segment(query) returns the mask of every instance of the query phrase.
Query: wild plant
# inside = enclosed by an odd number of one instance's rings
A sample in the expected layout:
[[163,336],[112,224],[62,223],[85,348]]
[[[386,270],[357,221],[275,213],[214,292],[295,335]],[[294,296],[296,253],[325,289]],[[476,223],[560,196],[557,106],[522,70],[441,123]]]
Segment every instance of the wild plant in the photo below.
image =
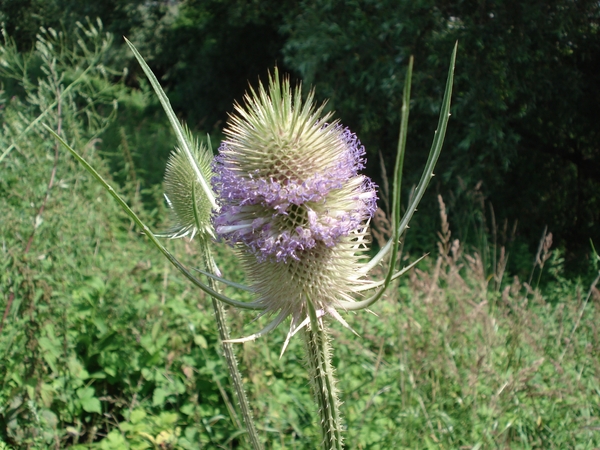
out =
[[[390,353],[390,359],[399,354],[398,368],[401,387],[393,386],[394,377],[382,375],[378,386],[392,384],[392,392],[400,398],[395,401],[397,409],[407,411],[398,422],[412,425],[412,430],[398,434],[399,448],[410,447],[415,436],[423,436],[427,447],[441,446],[449,448],[596,448],[600,443],[599,427],[600,423],[597,405],[600,364],[596,354],[599,342],[599,272],[586,290],[572,285],[547,295],[515,276],[496,290],[494,278],[487,273],[479,252],[466,250],[458,239],[452,239],[446,206],[439,197],[441,226],[436,264],[428,270],[416,269],[410,273],[410,302],[391,303],[389,313],[384,316],[382,328],[398,330],[389,339],[399,350]],[[547,245],[545,254],[542,246],[539,257],[548,266],[556,268]],[[562,274],[554,272],[561,284],[569,284]]]
[[[291,338],[299,331],[303,332],[310,380],[320,416],[323,449],[342,449],[343,429],[327,321],[330,317],[351,328],[339,312],[367,309],[381,298],[391,281],[403,274],[416,263],[397,271],[396,267],[399,242],[428,184],[441,149],[448,120],[456,47],[453,52],[438,126],[423,175],[404,216],[400,214],[400,185],[407,130],[412,60],[409,65],[405,83],[397,161],[394,169],[392,205],[392,237],[374,258],[367,262],[363,256],[369,245],[368,223],[376,208],[375,185],[357,172],[364,166],[364,148],[356,136],[313,104],[313,93],[303,102],[300,87],[292,90],[289,82],[275,71],[268,84],[246,94],[244,106],[238,104],[225,129],[225,140],[219,149],[219,155],[211,162],[211,149],[198,144],[176,117],[156,78],[134,46],[128,42],[154,88],[168,116],[178,141],[178,149],[172,154],[166,173],[166,197],[177,223],[168,235],[175,237],[191,234],[199,239],[203,254],[203,269],[198,271],[208,277],[208,284],[200,280],[170,253],[116,192],[59,134],[48,128],[77,159],[93,174],[166,257],[191,281],[212,297],[222,343],[252,445],[256,449],[261,447],[245,397],[231,344],[256,339],[273,329],[290,316],[291,323],[282,354]],[[264,329],[248,337],[233,339],[229,338],[222,303],[276,317]],[[211,253],[210,242],[216,236],[235,246],[250,281],[250,286],[236,284],[222,277]],[[252,292],[257,299],[246,304],[219,293],[217,283]],[[384,281],[369,281],[367,275],[384,257],[388,259],[388,268]],[[360,301],[356,298],[370,291],[375,292]]]

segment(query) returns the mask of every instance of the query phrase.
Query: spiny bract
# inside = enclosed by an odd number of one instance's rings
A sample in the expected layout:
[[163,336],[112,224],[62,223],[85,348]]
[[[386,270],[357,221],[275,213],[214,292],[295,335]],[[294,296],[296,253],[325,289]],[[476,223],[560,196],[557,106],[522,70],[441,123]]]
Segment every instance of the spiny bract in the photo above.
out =
[[170,155],[167,163],[164,180],[165,197],[171,209],[173,225],[165,235],[172,238],[176,238],[189,235],[193,238],[197,234],[202,240],[214,236],[211,220],[212,204],[204,193],[198,178],[198,173],[207,180],[211,180],[212,174],[211,166],[212,154],[205,145],[192,136],[188,129],[184,128],[187,140],[190,144],[190,156],[178,146]]

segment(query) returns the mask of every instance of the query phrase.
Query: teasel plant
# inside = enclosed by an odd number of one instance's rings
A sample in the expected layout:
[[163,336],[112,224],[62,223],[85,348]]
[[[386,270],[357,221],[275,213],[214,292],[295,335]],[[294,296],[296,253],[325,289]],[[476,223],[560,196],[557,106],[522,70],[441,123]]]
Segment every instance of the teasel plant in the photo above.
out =
[[[314,103],[314,90],[303,100],[300,85],[293,89],[288,78],[280,76],[276,68],[269,77],[268,84],[249,89],[242,104],[236,104],[224,130],[225,137],[215,158],[210,147],[200,143],[178,119],[158,81],[133,44],[126,40],[157,94],[177,138],[177,146],[170,156],[165,173],[165,196],[173,217],[173,226],[164,233],[155,234],[139,218],[106,180],[61,137],[45,126],[65,147],[108,191],[148,238],[185,277],[211,297],[223,352],[246,427],[248,439],[254,450],[263,448],[252,416],[233,349],[233,344],[258,339],[289,319],[289,328],[281,354],[296,333],[301,332],[305,343],[307,367],[322,432],[321,449],[343,449],[343,422],[332,359],[328,322],[332,319],[353,331],[342,314],[369,308],[383,296],[391,282],[415,266],[422,258],[401,269],[397,268],[400,241],[427,187],[441,151],[450,114],[450,104],[457,45],[453,48],[438,125],[422,176],[401,216],[401,181],[407,134],[413,59],[409,60],[403,94],[399,139],[393,177],[390,240],[369,260],[367,256],[370,244],[369,222],[376,209],[376,185],[359,172],[365,165],[365,150],[356,135]],[[249,336],[232,338],[227,327],[224,305],[253,311],[272,319],[263,329]],[[223,241],[233,246],[246,271],[248,285],[231,282],[220,272],[212,253],[213,246]],[[202,256],[197,268],[190,270],[165,248],[159,238],[184,236],[196,239]],[[237,301],[223,294],[221,286],[247,291],[255,297],[251,302]],[[387,265],[385,277],[377,282],[369,279],[369,272],[385,261]]]

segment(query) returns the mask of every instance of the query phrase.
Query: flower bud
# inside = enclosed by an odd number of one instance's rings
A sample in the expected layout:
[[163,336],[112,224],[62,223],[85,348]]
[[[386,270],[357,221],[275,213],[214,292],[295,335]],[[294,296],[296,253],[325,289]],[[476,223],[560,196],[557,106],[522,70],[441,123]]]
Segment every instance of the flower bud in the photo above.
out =
[[186,128],[187,139],[191,144],[191,158],[178,147],[170,155],[166,167],[164,179],[165,197],[171,209],[174,225],[165,235],[174,238],[191,235],[192,239],[197,233],[202,239],[214,235],[211,220],[212,204],[205,194],[198,179],[198,172],[208,181],[212,176],[211,164],[213,157],[208,148],[193,138]]

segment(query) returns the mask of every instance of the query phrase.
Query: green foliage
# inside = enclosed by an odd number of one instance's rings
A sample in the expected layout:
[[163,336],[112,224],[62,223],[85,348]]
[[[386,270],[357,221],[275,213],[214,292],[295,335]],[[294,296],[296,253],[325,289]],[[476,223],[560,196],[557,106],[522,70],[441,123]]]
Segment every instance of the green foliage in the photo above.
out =
[[107,0],[100,2],[83,2],[76,0],[4,0],[0,5],[0,22],[4,23],[9,35],[14,38],[20,51],[28,51],[35,45],[40,27],[62,29],[68,34],[72,33],[76,28],[75,23],[80,22],[85,22],[86,18],[101,17],[106,29],[118,36],[128,34],[131,30],[145,27],[149,28],[165,14],[167,8],[157,3],[153,4],[142,0]]
[[168,94],[175,109],[182,112],[191,128],[201,128],[213,134],[219,132],[235,100],[240,101],[250,82],[255,87],[259,77],[266,80],[267,70],[283,62],[281,52],[284,38],[277,33],[285,5],[278,1],[212,0],[191,0],[179,3],[178,9],[170,23],[165,26],[160,41],[154,41],[154,48],[139,48],[142,54],[151,56],[149,62],[153,70],[166,85]]
[[[445,65],[443,58],[458,38],[463,57],[459,63],[452,120],[436,181],[436,190],[450,201],[450,194],[477,186],[496,211],[499,222],[519,220],[520,247],[534,254],[538,235],[546,224],[555,236],[555,245],[565,249],[566,266],[584,271],[589,239],[598,240],[600,177],[596,142],[600,139],[595,111],[599,100],[600,8],[596,0],[561,0],[521,2],[515,0],[434,2],[430,0],[327,0],[303,1],[290,5],[276,1],[196,0],[165,2],[144,2],[140,0],[116,0],[89,3],[72,0],[6,0],[0,4],[0,17],[22,51],[34,44],[39,25],[74,31],[74,21],[99,15],[116,35],[127,35],[138,47],[166,89],[178,114],[194,129],[218,133],[234,100],[240,100],[249,82],[253,84],[275,65],[314,86],[320,99],[330,98],[329,105],[362,140],[370,154],[369,175],[379,176],[377,153],[382,151],[390,173],[395,152],[404,69],[409,56],[415,55],[414,96],[407,162],[406,188],[414,184],[422,166],[441,98],[440,81],[444,79]],[[147,144],[146,131],[162,140],[168,127],[147,130],[154,122],[149,111],[138,115],[133,109],[131,121],[140,124],[137,129],[124,117],[124,133],[150,156],[146,158],[133,155],[137,179],[158,183],[168,151]],[[427,237],[435,232],[436,202],[430,193],[415,223],[411,248],[432,251]],[[128,84],[136,84],[141,73],[118,39],[107,56],[129,66]],[[110,150],[122,147],[121,123],[113,125]],[[120,151],[110,167],[124,171]],[[457,235],[465,227],[456,223]]]
[[[99,62],[111,39],[93,26],[82,27],[80,39],[74,42],[51,29],[39,37],[35,52],[20,55],[9,40],[2,48],[2,81],[15,80],[25,95],[3,98],[2,173],[0,181],[2,254],[1,282],[3,312],[0,351],[3,363],[0,369],[0,440],[17,447],[57,448],[103,440],[104,435],[109,443],[132,434],[137,440],[170,439],[181,431],[180,442],[192,439],[196,444],[181,448],[194,448],[198,442],[223,442],[233,434],[222,394],[215,383],[223,377],[210,313],[190,296],[182,300],[183,285],[158,254],[153,254],[99,185],[80,170],[75,161],[59,150],[52,138],[30,123],[43,122],[51,125],[98,166],[105,177],[110,177],[104,163],[97,157],[98,135],[115,119],[117,100],[130,94],[122,84],[109,82],[111,71]],[[135,208],[151,223],[163,209],[144,211],[138,196],[129,197]],[[129,413],[142,406],[149,418],[135,422]],[[135,425],[144,424],[146,436],[137,428],[119,428],[124,419]],[[43,75],[35,81],[30,74],[30,66]]]

